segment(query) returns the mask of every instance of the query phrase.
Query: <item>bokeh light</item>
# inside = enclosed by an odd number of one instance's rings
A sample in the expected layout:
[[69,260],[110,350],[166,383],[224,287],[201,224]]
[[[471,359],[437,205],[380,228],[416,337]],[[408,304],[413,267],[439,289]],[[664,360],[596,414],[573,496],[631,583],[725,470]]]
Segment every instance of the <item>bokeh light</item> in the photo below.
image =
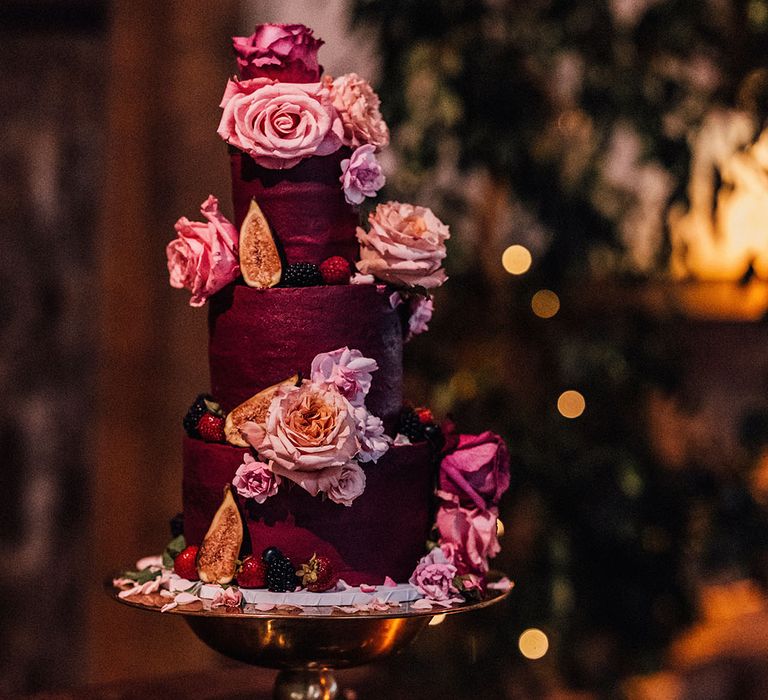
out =
[[533,660],[540,659],[547,653],[549,646],[549,641],[546,635],[541,629],[529,628],[524,631],[520,636],[518,642],[519,649],[522,655],[527,658]]
[[521,275],[528,271],[532,262],[532,257],[528,249],[521,245],[516,244],[508,247],[502,254],[502,265],[507,272],[514,275]]
[[586,403],[583,395],[579,392],[575,390],[567,390],[560,395],[557,402],[557,408],[561,415],[567,418],[572,419],[581,416],[585,409]]
[[434,616],[430,619],[429,626],[436,626],[442,623],[446,618],[446,614],[442,613],[444,614],[439,614]]
[[541,318],[551,318],[556,315],[560,308],[560,301],[558,295],[552,291],[547,289],[543,289],[536,292],[533,296],[531,302],[532,309],[535,315]]
[[505,531],[504,525],[501,519],[497,519],[496,524],[496,533],[498,538],[504,537]]

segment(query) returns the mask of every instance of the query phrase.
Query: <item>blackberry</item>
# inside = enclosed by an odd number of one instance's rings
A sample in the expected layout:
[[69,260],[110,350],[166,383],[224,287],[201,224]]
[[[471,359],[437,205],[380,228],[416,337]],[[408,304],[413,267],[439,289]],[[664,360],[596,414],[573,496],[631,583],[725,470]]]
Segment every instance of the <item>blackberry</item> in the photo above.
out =
[[209,412],[218,415],[223,415],[220,407],[210,394],[199,394],[189,409],[183,420],[183,426],[188,436],[197,438],[200,437],[197,428],[198,423],[204,414]]
[[183,513],[179,513],[169,520],[171,535],[172,539],[184,534],[184,518]]
[[445,439],[441,427],[433,423],[422,426],[423,427],[425,438],[429,441],[433,448],[439,451],[445,446]]
[[426,439],[425,431],[425,427],[420,420],[418,416],[411,407],[404,407],[401,411],[397,431],[407,437],[413,443],[422,441]]
[[274,560],[268,565],[265,580],[268,590],[272,592],[280,592],[293,591],[299,583],[294,567],[288,558],[283,556]]
[[319,286],[323,284],[323,279],[318,266],[314,264],[302,262],[288,265],[283,273],[282,280],[282,285],[288,287],[298,287]]
[[281,559],[286,559],[285,555],[276,547],[270,547],[265,549],[262,553],[262,560],[265,564],[270,565],[274,561]]

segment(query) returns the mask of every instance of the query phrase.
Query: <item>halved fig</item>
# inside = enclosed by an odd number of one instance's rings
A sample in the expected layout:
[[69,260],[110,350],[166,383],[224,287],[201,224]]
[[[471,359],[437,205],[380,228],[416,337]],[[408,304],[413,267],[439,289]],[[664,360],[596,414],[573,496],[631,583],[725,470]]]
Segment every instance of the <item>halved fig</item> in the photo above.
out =
[[256,288],[267,288],[275,286],[280,282],[282,271],[282,265],[279,253],[272,233],[268,223],[256,200],[252,199],[248,212],[241,226],[239,241],[239,250],[240,266],[243,278],[247,285]]
[[199,549],[196,564],[200,580],[207,583],[225,584],[230,582],[235,576],[239,555],[243,539],[243,523],[229,484],[225,487],[223,500],[216,513]]
[[249,447],[248,443],[244,439],[240,430],[241,426],[246,422],[264,423],[269,406],[277,390],[284,386],[296,386],[300,381],[300,375],[297,374],[283,381],[266,388],[245,401],[230,412],[226,417],[224,429],[226,440],[230,444],[242,447]]

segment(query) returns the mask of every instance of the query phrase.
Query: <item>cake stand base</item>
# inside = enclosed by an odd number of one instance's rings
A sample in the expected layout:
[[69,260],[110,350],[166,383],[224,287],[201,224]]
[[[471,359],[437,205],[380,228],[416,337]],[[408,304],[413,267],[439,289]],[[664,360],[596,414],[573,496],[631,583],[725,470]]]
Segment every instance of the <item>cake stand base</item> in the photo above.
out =
[[[341,696],[332,670],[362,665],[392,654],[404,648],[424,629],[434,616],[463,614],[501,603],[511,590],[488,590],[482,601],[431,610],[414,609],[412,603],[403,603],[381,611],[347,612],[331,607],[318,607],[260,612],[251,605],[245,605],[243,609],[210,608],[210,602],[192,607],[179,606],[167,611],[166,615],[181,616],[200,640],[212,649],[230,658],[258,666],[279,669],[273,696],[279,700],[330,700]],[[160,613],[159,607],[127,597],[120,598],[111,578],[104,583],[107,594],[119,603],[154,613]]]

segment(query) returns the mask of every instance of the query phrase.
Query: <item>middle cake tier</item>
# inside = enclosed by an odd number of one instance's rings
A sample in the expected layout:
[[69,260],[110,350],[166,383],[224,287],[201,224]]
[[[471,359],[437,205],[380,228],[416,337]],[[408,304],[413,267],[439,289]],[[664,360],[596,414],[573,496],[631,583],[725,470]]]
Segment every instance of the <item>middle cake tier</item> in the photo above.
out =
[[403,328],[399,314],[390,304],[388,291],[384,286],[370,284],[287,288],[255,289],[241,285],[231,285],[211,298],[209,317],[209,357],[212,394],[228,412],[256,393],[299,372],[308,375],[314,356],[346,346],[376,360],[378,364],[366,402],[368,409],[392,428],[401,407],[403,371],[402,366]]

